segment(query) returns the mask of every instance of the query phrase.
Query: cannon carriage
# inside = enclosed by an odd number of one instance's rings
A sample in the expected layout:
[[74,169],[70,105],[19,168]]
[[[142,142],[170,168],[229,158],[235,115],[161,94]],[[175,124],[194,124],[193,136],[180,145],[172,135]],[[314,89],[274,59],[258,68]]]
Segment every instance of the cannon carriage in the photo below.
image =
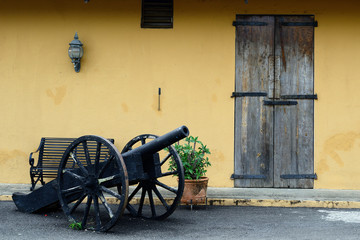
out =
[[[150,134],[139,135],[128,142],[120,153],[111,141],[100,136],[88,135],[75,139],[66,149],[59,161],[56,178],[28,194],[13,193],[13,200],[20,211],[27,212],[36,212],[52,206],[60,206],[70,222],[80,224],[81,228],[91,229],[97,231],[108,231],[117,221],[126,209],[134,216],[162,220],[172,214],[178,205],[182,196],[184,185],[184,177],[182,163],[174,147],[171,145],[189,135],[188,127],[182,126],[160,137]],[[174,161],[177,167],[176,171],[168,170],[167,165],[170,161]]]

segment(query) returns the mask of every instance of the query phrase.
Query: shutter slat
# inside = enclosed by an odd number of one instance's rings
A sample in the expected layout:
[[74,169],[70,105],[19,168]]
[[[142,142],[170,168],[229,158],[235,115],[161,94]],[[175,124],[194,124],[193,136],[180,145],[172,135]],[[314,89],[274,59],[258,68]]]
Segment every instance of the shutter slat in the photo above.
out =
[[156,0],[143,0],[142,3],[142,12],[141,27],[144,28],[172,28],[173,26],[173,0],[162,0],[164,1]]

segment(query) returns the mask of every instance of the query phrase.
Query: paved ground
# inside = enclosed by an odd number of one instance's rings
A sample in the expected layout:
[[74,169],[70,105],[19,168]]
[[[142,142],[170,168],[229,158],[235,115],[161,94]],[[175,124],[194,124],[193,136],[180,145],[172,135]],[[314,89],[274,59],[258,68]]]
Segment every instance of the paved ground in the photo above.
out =
[[187,206],[181,206],[170,217],[163,221],[156,221],[140,219],[124,215],[111,231],[107,233],[96,233],[89,231],[76,231],[69,228],[61,210],[36,214],[25,214],[17,211],[15,206],[12,202],[2,201],[0,205],[1,216],[0,221],[0,239],[27,239],[75,239],[79,240],[84,239],[88,240],[95,239],[180,239],[303,239],[359,239],[360,229],[360,209],[345,209],[293,208],[261,207],[218,206],[196,207],[192,212]]
[[[317,189],[285,189],[263,188],[218,188],[210,187],[208,190],[208,199],[210,205],[235,206],[262,206],[285,207],[312,207],[335,208],[360,208],[360,190],[339,190]],[[30,184],[6,184],[0,183],[0,201],[12,201],[11,195],[15,192],[29,193]]]

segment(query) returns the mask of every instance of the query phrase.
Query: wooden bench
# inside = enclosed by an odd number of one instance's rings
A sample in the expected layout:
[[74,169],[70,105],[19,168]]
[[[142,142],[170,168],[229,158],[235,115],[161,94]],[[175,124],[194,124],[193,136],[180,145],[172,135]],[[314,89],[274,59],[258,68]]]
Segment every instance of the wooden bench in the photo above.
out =
[[[64,153],[67,148],[76,138],[64,138],[42,137],[38,148],[35,152],[31,152],[29,158],[31,183],[32,185],[30,189],[31,191],[35,189],[35,185],[39,182],[43,185],[45,184],[44,178],[52,180],[57,177],[58,169],[61,160]],[[35,161],[33,155],[38,152],[38,158],[36,166]],[[107,139],[113,143],[114,143],[114,139]]]

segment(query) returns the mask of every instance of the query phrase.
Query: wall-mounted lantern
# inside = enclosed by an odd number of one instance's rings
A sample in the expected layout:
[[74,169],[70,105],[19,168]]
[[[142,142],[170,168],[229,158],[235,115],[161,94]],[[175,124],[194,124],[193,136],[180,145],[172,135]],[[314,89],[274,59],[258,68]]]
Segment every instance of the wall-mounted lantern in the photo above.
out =
[[70,46],[68,50],[69,57],[70,57],[74,66],[75,71],[78,72],[80,71],[80,61],[83,55],[83,49],[82,47],[83,45],[78,38],[78,35],[76,31],[74,38],[69,44]]

